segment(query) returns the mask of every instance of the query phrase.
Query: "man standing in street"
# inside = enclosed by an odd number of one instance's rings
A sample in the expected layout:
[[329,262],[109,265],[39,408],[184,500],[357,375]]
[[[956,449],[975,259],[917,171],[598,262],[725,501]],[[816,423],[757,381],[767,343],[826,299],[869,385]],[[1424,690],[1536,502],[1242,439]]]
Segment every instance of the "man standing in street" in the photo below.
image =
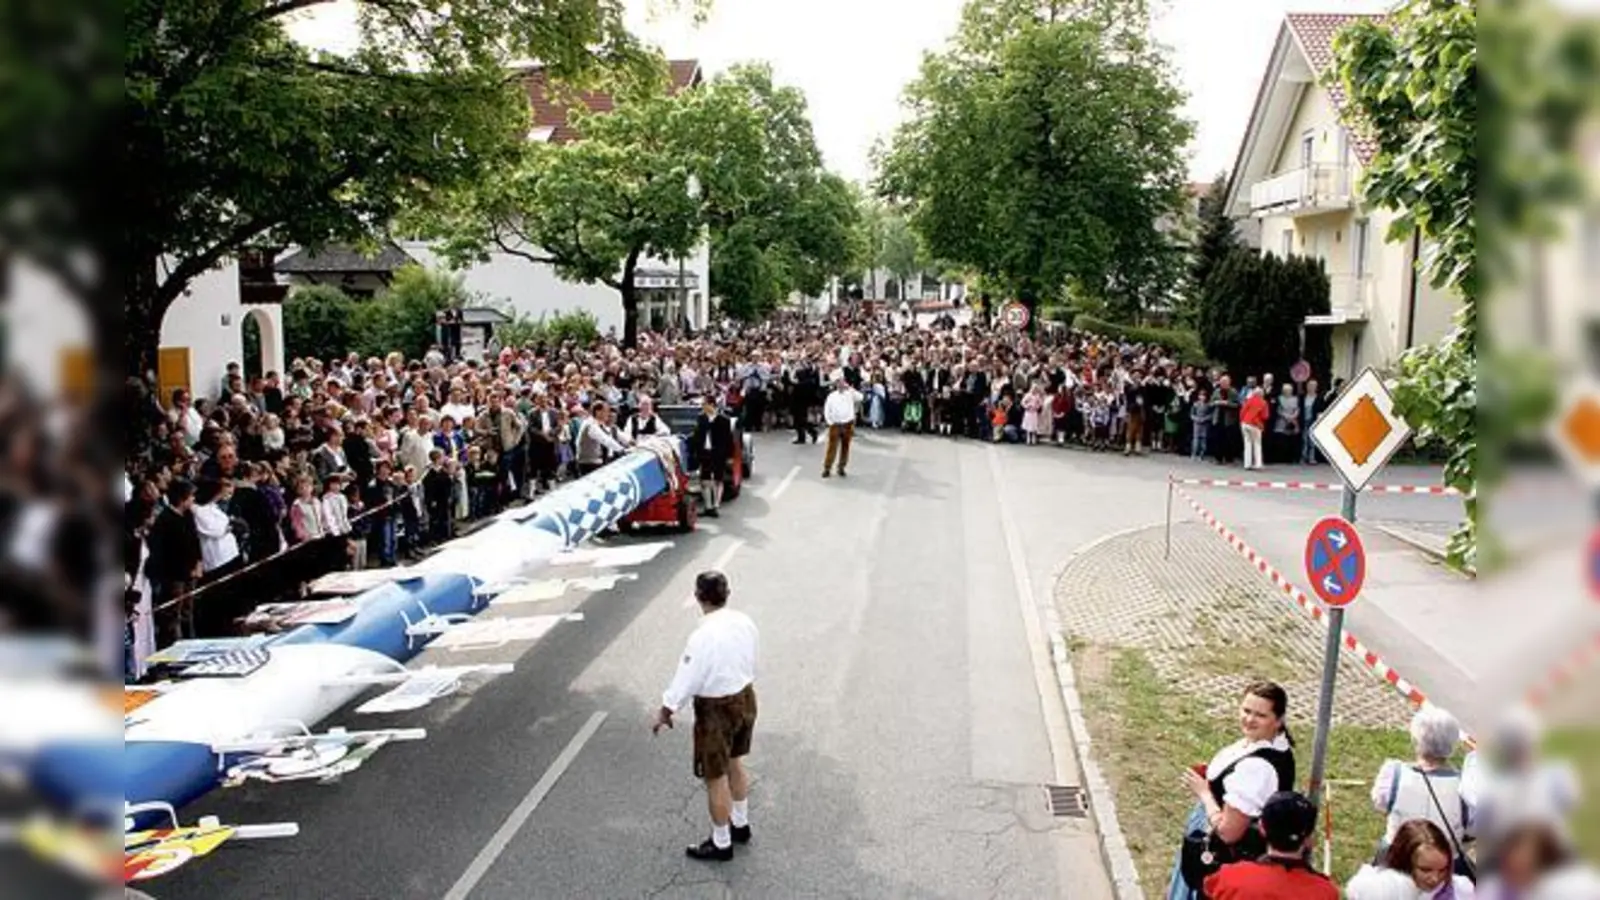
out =
[[842,372],[836,372],[834,378],[834,388],[824,403],[824,419],[828,429],[828,433],[822,477],[829,478],[837,455],[839,477],[846,477],[857,406],[860,396],[847,382]]
[[716,570],[698,574],[694,592],[704,617],[689,639],[675,676],[651,722],[653,734],[674,726],[673,716],[692,699],[694,708],[693,761],[695,776],[705,781],[713,833],[708,839],[685,850],[690,858],[709,861],[731,861],[734,842],[748,843],[752,835],[748,813],[749,779],[741,760],[749,753],[758,707],[753,685],[759,644],[759,630],[746,614],[726,608],[729,592],[727,578]]
[[734,437],[731,420],[720,411],[716,397],[708,394],[701,399],[702,410],[697,422],[692,441],[693,453],[699,469],[704,510],[703,515],[714,518],[719,517],[719,509],[733,446]]
[[808,435],[811,442],[815,443],[817,439],[816,428],[810,424],[809,416],[819,381],[816,368],[808,358],[802,356],[796,368],[789,373],[790,411],[791,420],[796,432],[795,444],[804,444]]

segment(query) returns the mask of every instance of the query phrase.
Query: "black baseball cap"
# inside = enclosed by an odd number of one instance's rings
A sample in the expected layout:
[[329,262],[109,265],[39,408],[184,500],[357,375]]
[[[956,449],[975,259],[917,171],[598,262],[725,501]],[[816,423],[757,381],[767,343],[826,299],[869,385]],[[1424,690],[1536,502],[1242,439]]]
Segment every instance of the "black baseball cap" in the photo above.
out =
[[1280,851],[1295,851],[1301,849],[1314,832],[1317,814],[1316,807],[1303,795],[1294,791],[1280,791],[1269,798],[1263,808],[1259,820],[1269,846]]

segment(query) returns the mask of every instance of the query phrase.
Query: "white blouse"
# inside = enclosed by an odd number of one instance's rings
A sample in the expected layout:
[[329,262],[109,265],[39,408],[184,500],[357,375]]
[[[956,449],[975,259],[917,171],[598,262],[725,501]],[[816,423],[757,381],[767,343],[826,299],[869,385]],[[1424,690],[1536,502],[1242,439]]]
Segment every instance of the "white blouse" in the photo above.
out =
[[1237,762],[1237,766],[1223,781],[1223,803],[1251,818],[1259,817],[1266,801],[1280,789],[1277,771],[1267,760],[1249,755],[1255,751],[1266,748],[1288,752],[1292,748],[1285,735],[1280,734],[1270,741],[1246,741],[1242,739],[1221,749],[1208,764],[1207,773],[1218,773]]

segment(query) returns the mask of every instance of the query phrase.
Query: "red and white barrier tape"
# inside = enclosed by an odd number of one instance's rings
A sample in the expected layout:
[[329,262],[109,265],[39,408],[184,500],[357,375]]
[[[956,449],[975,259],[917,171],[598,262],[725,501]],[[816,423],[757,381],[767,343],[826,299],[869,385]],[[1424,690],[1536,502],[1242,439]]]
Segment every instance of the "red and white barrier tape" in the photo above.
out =
[[[1180,488],[1173,488],[1217,534],[1223,537],[1225,541],[1315,621],[1326,627],[1325,611],[1322,605],[1309,597],[1231,530]],[[1343,634],[1342,645],[1357,657],[1366,667],[1399,692],[1413,705],[1420,706],[1428,702],[1423,692],[1403,677],[1346,629]]]
[[[1322,491],[1341,491],[1345,488],[1342,484],[1293,481],[1273,481],[1226,479],[1174,478],[1170,479],[1174,485],[1259,489]],[[1419,485],[1385,484],[1367,486],[1361,493],[1400,494],[1414,494],[1460,496],[1462,492],[1456,488],[1440,485]]]
[[1529,689],[1524,697],[1528,705],[1536,709],[1545,705],[1554,693],[1575,681],[1586,670],[1600,661],[1600,633],[1596,633],[1587,641],[1558,663],[1549,673],[1543,682]]

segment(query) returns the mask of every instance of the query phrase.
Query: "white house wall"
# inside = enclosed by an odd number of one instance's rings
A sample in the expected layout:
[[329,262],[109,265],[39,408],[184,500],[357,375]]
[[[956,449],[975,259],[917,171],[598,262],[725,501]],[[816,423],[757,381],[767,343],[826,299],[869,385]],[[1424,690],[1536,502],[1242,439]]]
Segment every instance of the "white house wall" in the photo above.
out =
[[[1360,163],[1344,153],[1343,128],[1328,92],[1318,85],[1309,85],[1303,91],[1277,146],[1259,148],[1272,156],[1273,163],[1261,180],[1302,168],[1302,139],[1308,132],[1313,138],[1312,164],[1336,165],[1344,160],[1350,167],[1350,185],[1357,198],[1354,208],[1307,215],[1274,215],[1261,218],[1260,250],[1283,256],[1286,231],[1291,233],[1293,255],[1322,259],[1336,291],[1355,291],[1357,222],[1368,219],[1368,252],[1365,324],[1353,323],[1333,328],[1333,376],[1348,378],[1369,366],[1383,370],[1392,368],[1406,348],[1411,279],[1409,242],[1389,243],[1384,240],[1394,215],[1386,210],[1366,208],[1359,199]],[[1449,330],[1458,302],[1450,294],[1432,289],[1424,280],[1418,289],[1411,345],[1435,342]]]
[[[0,310],[6,326],[6,358],[10,371],[21,377],[31,391],[42,398],[55,398],[62,387],[63,366],[68,355],[91,350],[93,337],[90,319],[82,305],[52,274],[29,263],[26,258],[17,257],[12,262],[6,275],[10,289]],[[99,352],[122,353],[122,347],[99,348]]]
[[[515,254],[494,252],[486,262],[475,264],[459,271],[466,289],[482,296],[491,303],[507,303],[513,311],[535,319],[583,310],[594,316],[602,333],[612,330],[621,335],[624,323],[620,292],[602,284],[581,284],[560,279],[550,265],[533,263]],[[686,271],[696,276],[697,286],[689,292],[691,297],[698,291],[701,299],[692,316],[695,327],[704,327],[709,316],[709,249],[703,244],[685,262]],[[405,242],[400,247],[427,268],[446,270],[448,265],[426,242]],[[640,268],[678,271],[678,261],[648,259],[640,263]]]
[[188,290],[170,306],[161,324],[160,348],[188,348],[190,361],[189,384],[196,397],[215,398],[219,391],[222,377],[229,362],[243,362],[243,317],[252,312],[267,320],[261,327],[264,371],[284,372],[281,307],[275,304],[245,305],[240,302],[238,262],[230,260],[221,266],[205,272],[191,283]]

